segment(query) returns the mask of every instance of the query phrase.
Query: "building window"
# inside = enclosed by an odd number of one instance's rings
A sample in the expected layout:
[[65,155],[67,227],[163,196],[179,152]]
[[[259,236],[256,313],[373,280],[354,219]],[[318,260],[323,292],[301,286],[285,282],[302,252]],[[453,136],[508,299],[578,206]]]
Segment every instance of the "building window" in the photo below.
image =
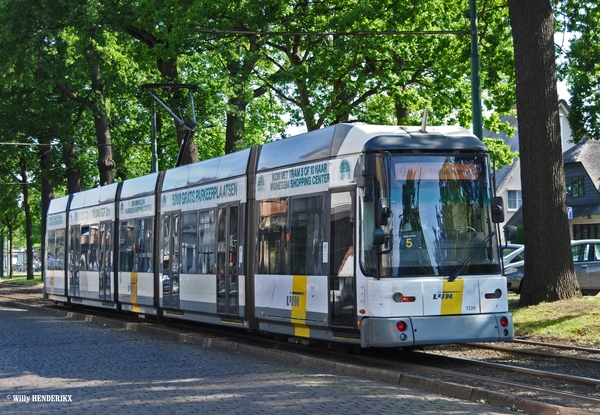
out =
[[600,224],[582,224],[578,225],[573,225],[573,240],[590,239],[596,239],[600,238]]
[[584,197],[584,179],[582,175],[578,177],[566,178],[566,187],[567,197],[572,198]]
[[515,210],[519,209],[522,205],[522,195],[520,190],[509,190],[508,193],[508,209],[511,210]]

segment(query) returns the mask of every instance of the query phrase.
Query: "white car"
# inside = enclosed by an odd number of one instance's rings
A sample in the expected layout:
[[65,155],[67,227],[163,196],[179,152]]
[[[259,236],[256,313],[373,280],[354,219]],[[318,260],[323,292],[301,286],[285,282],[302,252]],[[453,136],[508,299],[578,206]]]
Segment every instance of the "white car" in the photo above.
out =
[[520,245],[511,251],[507,253],[508,249],[503,249],[503,261],[506,268],[506,264],[515,263],[520,261],[524,261],[524,245]]

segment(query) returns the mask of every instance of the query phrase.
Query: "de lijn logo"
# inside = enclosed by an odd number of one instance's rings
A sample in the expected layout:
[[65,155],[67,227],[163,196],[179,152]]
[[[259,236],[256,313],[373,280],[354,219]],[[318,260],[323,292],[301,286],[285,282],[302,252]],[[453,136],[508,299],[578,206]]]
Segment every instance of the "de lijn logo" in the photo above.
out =
[[257,190],[260,191],[264,191],[265,187],[265,181],[263,175],[259,176],[257,184]]
[[339,170],[340,177],[340,181],[351,180],[351,167],[349,161],[345,159],[341,161],[341,162]]
[[455,291],[445,291],[441,293],[434,293],[433,296],[433,300],[448,300],[453,298],[454,293],[458,293]]
[[300,304],[300,297],[306,294],[303,292],[292,291],[289,295],[286,296],[286,306],[298,307]]

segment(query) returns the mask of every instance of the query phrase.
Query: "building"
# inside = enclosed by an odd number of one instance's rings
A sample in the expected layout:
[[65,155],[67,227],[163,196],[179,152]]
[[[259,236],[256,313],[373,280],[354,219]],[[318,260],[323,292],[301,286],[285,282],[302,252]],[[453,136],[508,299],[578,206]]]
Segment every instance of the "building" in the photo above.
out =
[[[600,159],[600,141],[590,140],[584,140],[576,145],[572,141],[572,134],[568,119],[569,108],[566,100],[559,100],[559,109],[563,154],[565,174],[567,189],[567,203],[570,213],[570,229],[571,239],[600,238],[600,164],[594,161]],[[520,161],[517,157],[512,165],[495,171],[495,187],[497,195],[503,197],[504,202],[505,220],[501,227],[507,224],[518,226],[522,224],[521,208],[522,204],[521,187],[521,166]],[[512,126],[517,127],[517,131],[514,137],[509,138],[504,135],[495,135],[489,132],[484,135],[487,137],[502,138],[512,151],[519,151],[518,131],[518,124],[516,118],[509,119]]]
[[600,162],[600,141],[586,139],[567,151],[563,154],[567,195],[567,205],[570,212],[570,225],[571,239],[581,239],[600,238]]

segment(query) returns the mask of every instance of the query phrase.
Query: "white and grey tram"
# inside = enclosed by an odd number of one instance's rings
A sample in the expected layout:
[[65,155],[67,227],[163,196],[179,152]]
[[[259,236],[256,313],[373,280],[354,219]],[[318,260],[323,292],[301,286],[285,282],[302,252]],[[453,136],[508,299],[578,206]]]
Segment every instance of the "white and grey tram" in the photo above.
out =
[[492,195],[487,149],[479,139],[466,130],[456,127],[429,127],[427,132],[411,127],[341,124],[220,157],[52,200],[48,212],[44,277],[45,297],[57,302],[107,308],[151,316],[176,318],[288,336],[293,339],[351,343],[365,347],[411,347],[445,343],[513,340],[513,322],[508,310],[507,283],[501,272],[497,233],[502,216],[499,200]]

